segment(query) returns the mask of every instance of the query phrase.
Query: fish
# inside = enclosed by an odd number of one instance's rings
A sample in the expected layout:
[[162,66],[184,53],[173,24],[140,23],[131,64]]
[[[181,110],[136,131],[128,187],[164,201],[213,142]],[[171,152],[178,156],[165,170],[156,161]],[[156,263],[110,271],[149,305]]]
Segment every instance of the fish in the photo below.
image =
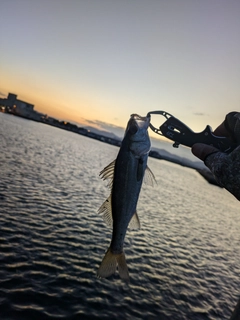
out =
[[132,114],[129,119],[121,145],[116,160],[113,161],[100,172],[100,177],[104,180],[108,180],[108,186],[111,191],[109,196],[100,207],[98,211],[108,225],[112,227],[112,237],[110,245],[103,259],[97,272],[98,278],[106,278],[115,273],[117,268],[121,279],[128,282],[130,279],[124,251],[123,249],[125,236],[128,228],[133,229],[140,229],[140,223],[136,208],[145,172],[152,182],[156,179],[147,165],[148,156],[151,146],[148,131],[150,120],[150,116],[143,117],[136,114]]

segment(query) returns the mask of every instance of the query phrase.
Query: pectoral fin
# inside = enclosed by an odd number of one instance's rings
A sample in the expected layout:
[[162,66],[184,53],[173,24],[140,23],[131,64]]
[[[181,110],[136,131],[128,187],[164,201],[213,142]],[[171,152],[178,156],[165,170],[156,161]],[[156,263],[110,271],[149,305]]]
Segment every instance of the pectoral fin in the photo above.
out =
[[137,181],[139,181],[143,178],[144,174],[144,172],[143,161],[140,157],[138,161],[137,174]]
[[149,185],[154,186],[154,184],[157,184],[157,182],[153,173],[149,167],[147,165],[144,175],[144,183],[145,183]]
[[149,185],[154,186],[152,185],[157,184],[155,177],[153,173],[149,167],[147,166],[144,173],[143,160],[140,158],[138,162],[137,175],[137,181],[140,181],[144,175],[144,182]]

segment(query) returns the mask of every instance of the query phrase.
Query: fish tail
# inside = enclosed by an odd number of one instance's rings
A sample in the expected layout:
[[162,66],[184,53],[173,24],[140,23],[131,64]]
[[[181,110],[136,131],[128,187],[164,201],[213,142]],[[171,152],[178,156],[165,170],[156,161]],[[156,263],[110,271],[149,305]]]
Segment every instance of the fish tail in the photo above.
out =
[[124,251],[120,254],[118,254],[116,258],[117,260],[119,274],[122,280],[127,281],[128,283],[129,279],[129,276],[128,269],[125,257],[125,255]]
[[110,276],[115,273],[117,267],[118,265],[119,274],[122,280],[127,281],[129,281],[129,275],[124,252],[120,254],[113,254],[109,248],[105,255],[99,268],[97,272],[97,276],[103,278],[109,277]]

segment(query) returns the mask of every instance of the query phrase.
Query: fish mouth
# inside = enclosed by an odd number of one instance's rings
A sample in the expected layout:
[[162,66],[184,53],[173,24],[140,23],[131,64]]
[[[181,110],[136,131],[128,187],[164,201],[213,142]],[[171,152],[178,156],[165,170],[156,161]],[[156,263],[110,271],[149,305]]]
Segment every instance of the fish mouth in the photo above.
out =
[[144,128],[148,128],[148,127],[150,123],[150,116],[141,116],[137,114],[132,114],[131,117],[131,119],[135,120],[135,121],[137,125],[140,129],[146,127]]
[[131,114],[131,118],[132,118],[136,120],[146,121],[151,118],[149,117],[151,116],[144,116],[144,117],[137,114]]

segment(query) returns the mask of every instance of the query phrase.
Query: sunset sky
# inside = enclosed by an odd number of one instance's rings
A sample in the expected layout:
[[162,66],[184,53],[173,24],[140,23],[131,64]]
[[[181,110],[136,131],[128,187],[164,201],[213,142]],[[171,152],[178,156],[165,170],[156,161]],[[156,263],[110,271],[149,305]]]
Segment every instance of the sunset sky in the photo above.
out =
[[[2,98],[10,92],[17,94],[19,98],[35,105],[35,110],[60,119],[109,128],[113,126],[125,127],[131,113],[143,115],[152,110],[164,110],[174,115],[195,131],[202,131],[208,123],[214,128],[222,121],[226,113],[240,108],[240,0],[234,0],[120,0],[0,0],[0,93]],[[163,123],[164,118],[159,117],[159,125]]]

